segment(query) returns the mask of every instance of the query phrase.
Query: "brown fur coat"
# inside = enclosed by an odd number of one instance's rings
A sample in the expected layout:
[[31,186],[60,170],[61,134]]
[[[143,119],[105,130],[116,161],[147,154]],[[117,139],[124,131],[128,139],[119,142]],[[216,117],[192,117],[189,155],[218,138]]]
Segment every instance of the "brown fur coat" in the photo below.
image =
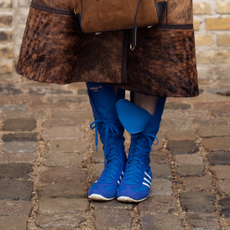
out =
[[104,32],[100,35],[90,34],[79,35],[74,13],[78,8],[78,1],[56,0],[33,0],[27,22],[17,67],[17,72],[27,78],[35,81],[62,84],[68,84],[74,82],[103,82],[112,84],[128,90],[154,96],[173,97],[191,97],[199,95],[197,77],[193,23],[192,0],[168,0],[164,15],[163,21],[158,25],[149,29],[147,28],[138,28],[137,37],[137,47],[133,52],[129,48],[129,31]]

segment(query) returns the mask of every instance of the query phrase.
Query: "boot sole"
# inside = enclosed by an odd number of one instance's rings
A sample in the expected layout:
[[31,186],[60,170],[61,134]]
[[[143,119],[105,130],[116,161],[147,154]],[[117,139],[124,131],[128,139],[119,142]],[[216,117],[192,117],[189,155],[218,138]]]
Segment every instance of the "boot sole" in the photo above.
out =
[[87,197],[92,200],[103,201],[109,201],[114,199],[117,197],[110,198],[106,198],[101,195],[97,194],[93,194]]
[[121,197],[117,198],[118,201],[123,202],[137,203],[143,201],[147,199],[148,197],[138,200],[135,200],[129,197],[125,196],[119,196]]

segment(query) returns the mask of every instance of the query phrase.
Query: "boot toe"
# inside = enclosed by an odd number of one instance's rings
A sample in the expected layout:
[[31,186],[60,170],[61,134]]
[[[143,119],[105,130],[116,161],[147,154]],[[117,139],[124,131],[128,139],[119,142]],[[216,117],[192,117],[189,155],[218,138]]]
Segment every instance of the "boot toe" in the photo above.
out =
[[97,183],[94,183],[90,188],[88,192],[88,198],[94,200],[111,200],[116,198],[117,187],[115,186],[101,185]]

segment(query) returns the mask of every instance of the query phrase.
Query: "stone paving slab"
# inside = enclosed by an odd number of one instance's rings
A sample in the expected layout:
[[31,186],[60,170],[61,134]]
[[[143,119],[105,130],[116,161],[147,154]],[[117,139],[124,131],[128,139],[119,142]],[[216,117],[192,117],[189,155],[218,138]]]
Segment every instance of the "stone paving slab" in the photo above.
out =
[[230,136],[230,126],[228,125],[221,125],[223,126],[217,125],[219,126],[206,126],[208,127],[202,126],[198,128],[198,133],[200,137],[204,138],[213,137],[226,136]]
[[82,223],[87,220],[86,219],[83,214],[78,214],[80,213],[75,214],[61,213],[57,215],[51,214],[39,214],[37,219],[36,220],[36,225],[39,227],[47,229],[48,228],[77,228],[79,227],[81,223]]
[[59,213],[72,213],[85,212],[89,210],[89,203],[88,199],[80,198],[73,199],[61,198],[47,198],[45,199],[41,199],[39,203],[39,213],[44,213],[42,214],[50,213],[54,214]]
[[215,151],[224,150],[222,151],[230,150],[230,138],[226,137],[217,137],[213,138],[203,139],[202,142],[205,148],[210,151]]
[[83,156],[83,154],[75,153],[63,153],[58,152],[54,153],[49,153],[45,155],[45,156],[41,158],[41,163],[48,167],[63,166],[72,166],[81,167],[81,164],[84,159]]
[[2,145],[2,151],[7,153],[11,153],[15,154],[20,153],[32,153],[36,152],[36,147],[37,143],[35,142],[31,142],[25,141],[27,142],[4,142]]
[[18,142],[36,142],[38,140],[37,137],[38,133],[15,133],[17,134],[13,133],[9,133],[11,134],[4,134],[2,138],[2,141],[5,142],[13,142],[11,141]]
[[23,200],[16,201],[0,200],[0,216],[18,216],[26,218],[28,218],[32,209],[32,207],[31,202],[27,201],[23,201]]
[[53,140],[49,142],[48,146],[51,153],[79,153],[83,154],[86,150],[88,147],[88,143],[84,143],[86,142],[82,140]]
[[81,126],[79,125],[75,126],[63,127],[62,126],[58,127],[54,127],[44,128],[42,134],[43,139],[46,140],[66,140],[64,139],[78,140],[82,139],[84,136],[83,132],[81,131],[80,130]]
[[223,217],[227,218],[230,217],[230,198],[223,198],[219,200],[220,210],[222,217]]
[[38,155],[35,152],[33,153],[28,152],[30,153],[15,153],[17,154],[11,153],[4,153],[0,154],[0,164],[17,163],[32,163],[36,160],[37,156]]
[[190,130],[180,131],[182,130],[166,130],[165,133],[165,135],[168,140],[175,141],[190,140],[195,141],[196,137],[196,135],[194,131]]
[[211,192],[212,188],[212,178],[210,176],[206,175],[207,176],[198,177],[182,178],[181,180],[183,184],[184,188],[185,191],[189,191],[200,192],[204,191],[207,192]]
[[10,163],[8,164],[0,164],[0,179],[10,178],[8,179],[19,178],[28,179],[29,177],[29,175],[28,174],[33,171],[32,169],[32,165],[25,163]]
[[199,150],[194,141],[188,140],[184,140],[186,141],[169,141],[167,147],[167,148],[173,155],[184,154],[192,154],[198,152]]
[[198,165],[194,164],[190,165],[181,165],[176,168],[176,172],[177,172],[179,176],[183,177],[198,176],[203,176],[204,172],[204,166],[199,164]]
[[87,197],[88,187],[86,183],[70,184],[63,184],[65,185],[58,183],[60,184],[52,184],[48,185],[40,186],[37,188],[38,196],[41,197],[50,197],[54,198],[58,197],[73,198],[85,198]]
[[36,127],[36,120],[33,118],[20,118],[16,119],[12,118],[13,119],[8,119],[4,121],[3,130],[4,131],[33,131]]
[[17,180],[0,180],[0,200],[24,200],[29,201],[32,195],[33,186],[33,182],[29,181]]
[[7,230],[26,230],[27,228],[27,221],[26,219],[22,217],[12,216],[0,216],[0,229]]
[[186,220],[191,228],[194,229],[200,229],[221,230],[217,216],[214,214],[205,214],[195,213],[191,213],[186,215]]
[[168,180],[164,179],[153,179],[152,181],[152,185],[150,191],[150,198],[151,196],[162,195],[168,195],[168,196],[172,195],[172,182]]
[[175,197],[173,196],[167,196],[160,195],[156,196],[153,196],[142,202],[138,205],[138,210],[139,210],[141,215],[144,214],[148,214],[167,213],[171,213],[177,209],[177,202]]
[[202,192],[184,192],[180,194],[180,199],[181,205],[183,210],[187,212],[210,213],[217,211],[214,205],[215,197],[212,193]]
[[95,221],[95,225],[96,229],[105,230],[110,229],[108,228],[123,229],[130,229],[131,227],[132,218],[129,211],[128,210],[120,209],[99,209],[94,212]]
[[213,152],[208,154],[207,157],[211,165],[230,165],[230,151],[226,151],[228,152]]
[[179,217],[171,214],[157,214],[153,215],[147,215],[141,218],[142,229],[147,230],[151,229],[158,230],[184,230],[184,228],[181,222]]

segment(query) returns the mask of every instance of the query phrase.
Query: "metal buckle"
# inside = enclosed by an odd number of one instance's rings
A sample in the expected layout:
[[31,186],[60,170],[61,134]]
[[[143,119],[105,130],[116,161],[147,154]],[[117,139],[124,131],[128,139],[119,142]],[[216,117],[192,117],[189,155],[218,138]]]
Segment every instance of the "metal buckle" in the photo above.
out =
[[133,51],[135,50],[135,47],[132,46],[132,43],[130,43],[130,50]]

